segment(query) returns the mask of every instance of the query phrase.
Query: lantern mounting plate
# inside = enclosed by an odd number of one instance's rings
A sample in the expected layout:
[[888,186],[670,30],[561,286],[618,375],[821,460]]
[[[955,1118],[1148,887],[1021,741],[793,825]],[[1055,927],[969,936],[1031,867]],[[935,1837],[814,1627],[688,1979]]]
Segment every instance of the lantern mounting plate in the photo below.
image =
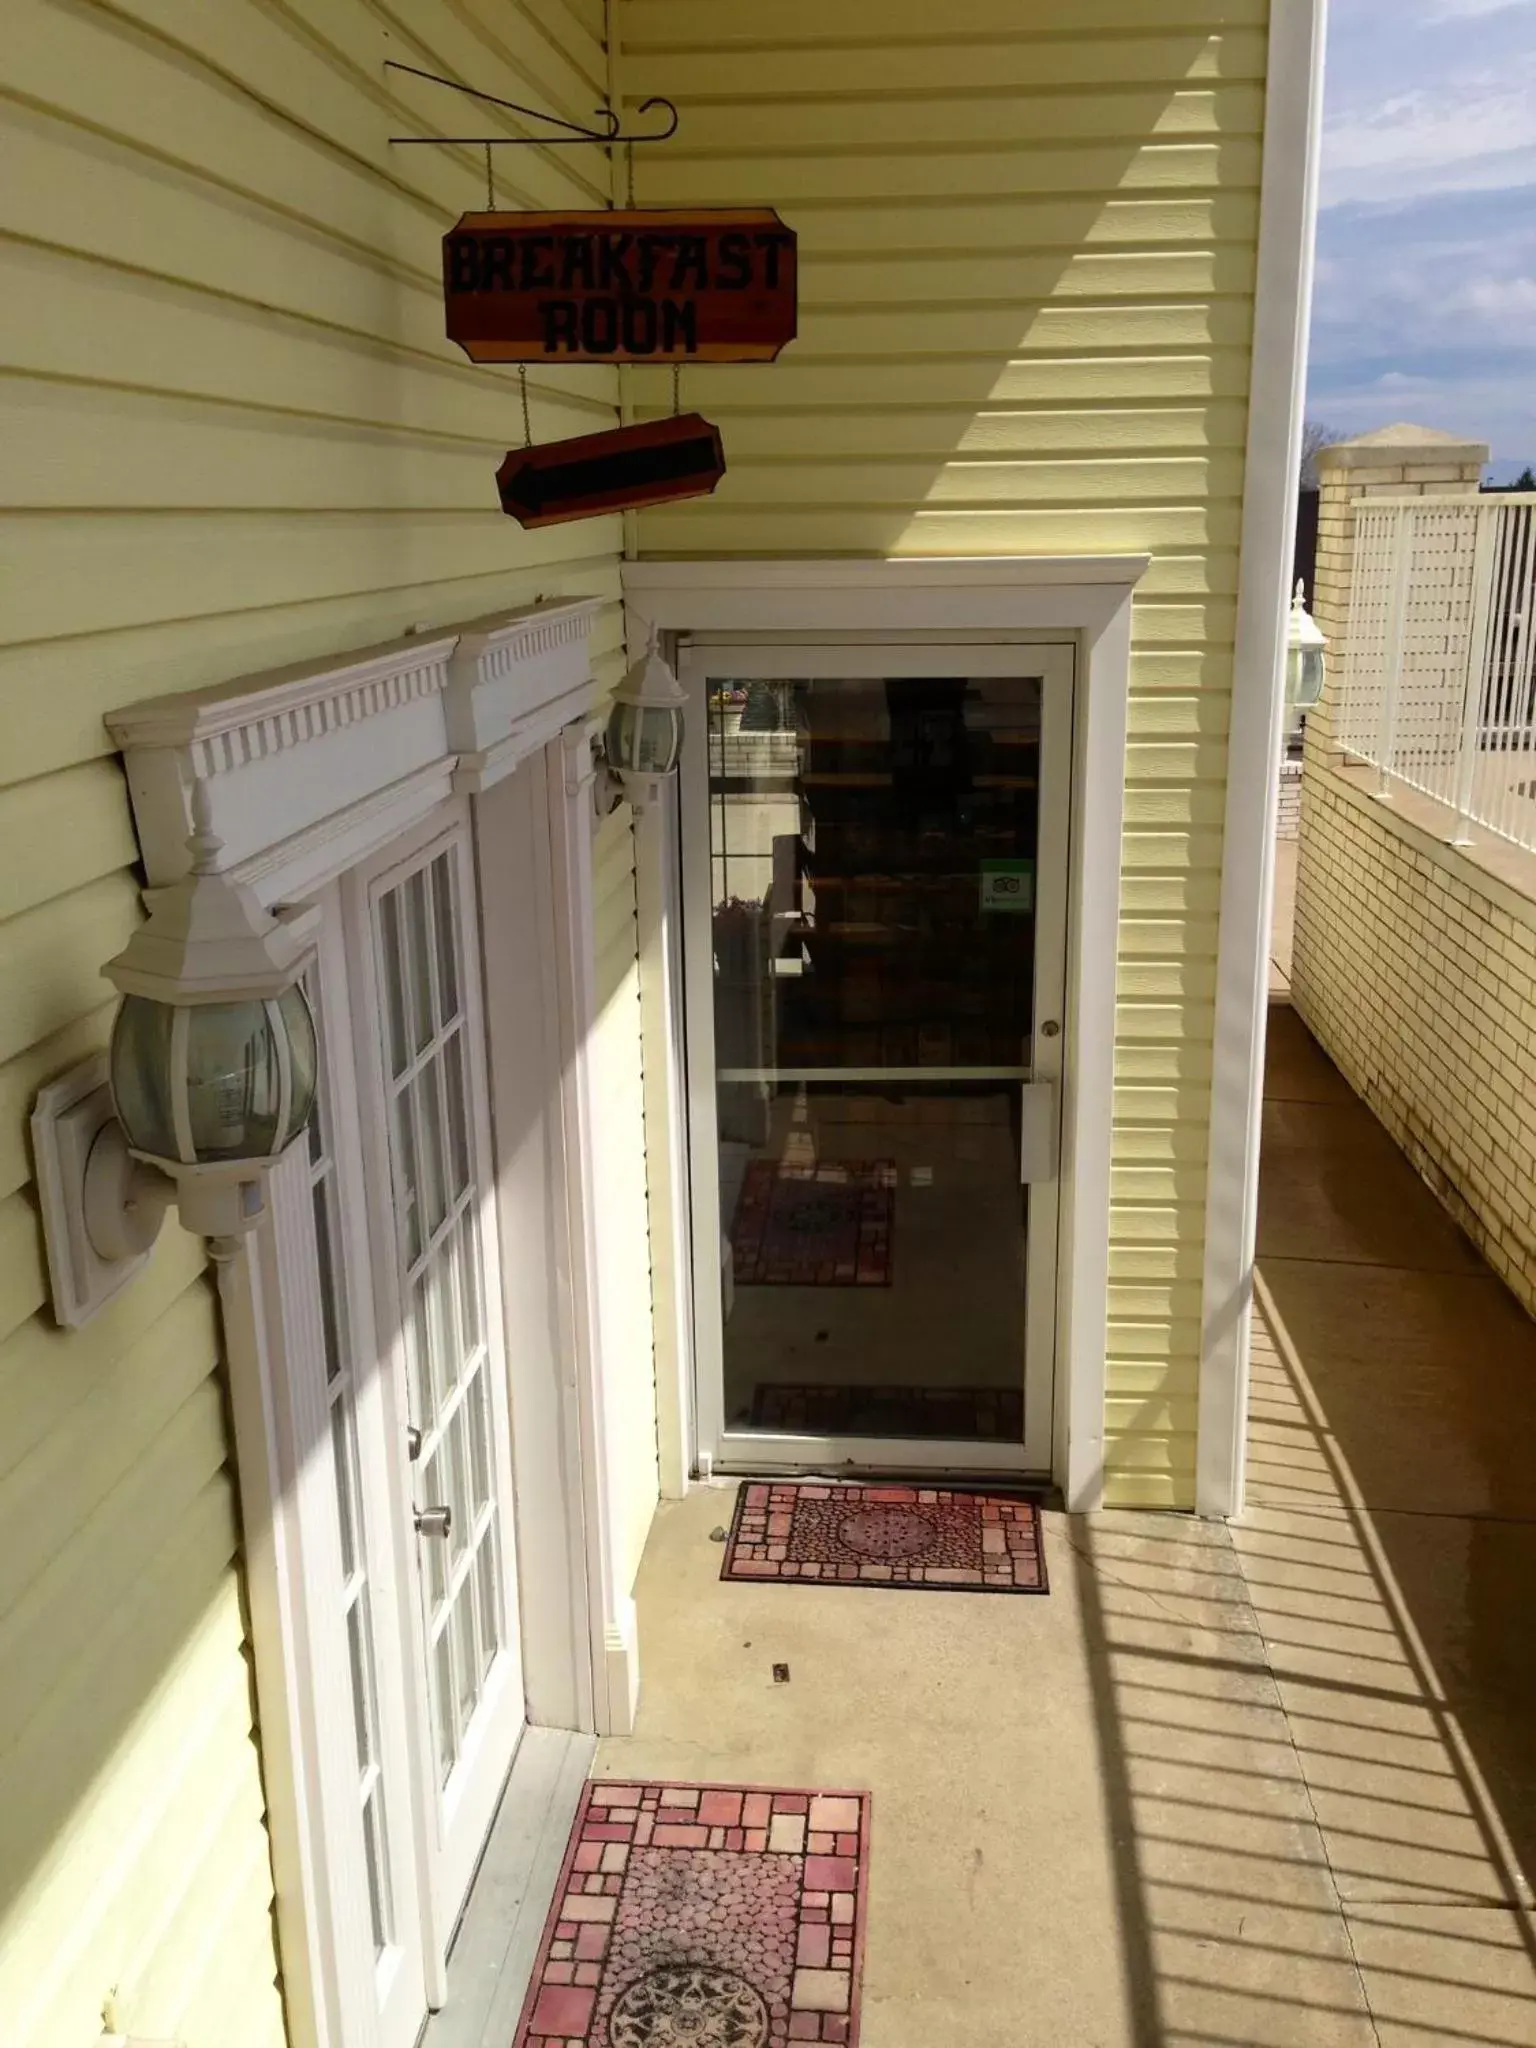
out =
[[[30,1121],[54,1313],[59,1324],[74,1329],[89,1321],[134,1278],[147,1259],[171,1190],[111,1142],[117,1125],[108,1079],[108,1061],[103,1051],[40,1090]],[[119,1211],[121,1255],[104,1256],[91,1229],[88,1222],[87,1181],[94,1206]]]

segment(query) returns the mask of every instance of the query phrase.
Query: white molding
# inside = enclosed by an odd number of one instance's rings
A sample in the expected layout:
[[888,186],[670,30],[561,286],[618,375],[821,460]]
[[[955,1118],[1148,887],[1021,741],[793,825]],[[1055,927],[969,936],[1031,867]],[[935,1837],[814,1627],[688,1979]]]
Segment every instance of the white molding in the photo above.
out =
[[688,1212],[686,1092],[682,1050],[682,964],[677,925],[670,906],[679,859],[678,795],[675,778],[658,801],[636,813],[634,824],[638,952],[651,1269],[652,1324],[656,1387],[659,1484],[663,1498],[678,1499],[685,1496],[694,1456],[694,1418],[687,1392],[693,1385],[693,1328],[689,1271],[690,1230]]
[[925,588],[947,593],[959,589],[992,589],[1011,597],[1010,617],[1017,613],[1019,593],[1032,588],[1058,592],[1064,587],[1135,584],[1151,557],[1135,554],[1096,556],[908,556],[885,559],[808,558],[712,559],[626,562],[620,567],[626,595],[650,591],[660,594],[686,591],[694,601],[690,608],[696,616],[710,593],[725,593],[733,599],[733,618],[739,621],[746,592],[823,590],[846,594]]
[[[632,645],[655,629],[677,635],[761,633],[805,640],[840,633],[872,640],[952,639],[958,634],[1019,641],[1050,634],[1074,640],[1079,649],[1067,1031],[1074,1031],[1063,1111],[1054,1472],[1072,1510],[1092,1510],[1102,1499],[1114,1010],[1132,594],[1149,556],[1078,558],[907,558],[891,561],[685,561],[621,565]],[[662,877],[672,928],[681,926],[675,882]],[[653,1028],[675,1048],[676,1022],[663,1016]],[[673,1271],[686,1273],[686,1246],[669,1247]],[[678,1156],[669,1169],[686,1184],[686,1157]],[[676,1396],[690,1413],[694,1388],[686,1384]]]
[[292,1442],[278,1400],[271,1347],[282,1340],[264,1313],[264,1285],[254,1270],[268,1224],[242,1242],[235,1257],[216,1266],[241,1502],[241,1530],[278,1934],[286,1993],[285,2006],[291,2048],[340,2048],[345,2036],[334,1903],[335,1885],[325,1827],[323,1749],[310,1644],[315,1632],[310,1581],[299,1530]]
[[105,723],[124,755],[141,854],[151,888],[173,882],[186,868],[192,784],[203,782],[226,862],[269,903],[309,892],[408,831],[451,791],[478,791],[510,772],[588,705],[592,686],[588,643],[599,600],[551,600],[430,636],[412,636],[330,661],[293,665],[189,692],[142,701],[110,714]]
[[599,1149],[592,1073],[597,1020],[592,869],[591,751],[584,726],[572,726],[546,752],[558,992],[570,1327],[575,1367],[587,1588],[596,1734],[627,1734],[632,1731],[640,1678],[635,1604],[620,1568],[617,1552],[615,1456],[610,1441],[607,1390],[608,1363],[622,1348],[604,1299],[599,1231]]
[[[547,752],[473,801],[472,812],[479,872],[484,995],[511,1407],[526,1694],[531,1724],[585,1731],[594,1729],[594,1669],[588,1623],[581,1439],[576,1387],[579,1365],[571,1311],[570,1200],[562,1114],[561,1029]],[[514,890],[489,887],[487,877],[516,874],[524,886]]]
[[1113,617],[1087,645],[1078,682],[1072,830],[1072,894],[1069,908],[1066,1033],[1069,1039],[1062,1119],[1064,1154],[1060,1236],[1059,1376],[1054,1470],[1070,1511],[1091,1513],[1103,1503],[1114,1064],[1131,634],[1130,592]]
[[601,601],[591,599],[538,607],[496,628],[464,632],[450,664],[446,716],[448,746],[460,757],[454,788],[473,794],[491,787],[588,710],[593,686],[587,644]]
[[813,638],[840,631],[879,635],[986,633],[1007,638],[1033,631],[1102,632],[1150,564],[1148,555],[1104,557],[908,558],[880,561],[811,560],[627,562],[621,568],[627,608],[648,624],[687,634],[765,632]]
[[1294,0],[1272,10],[1242,540],[1226,800],[1207,1185],[1196,1504],[1205,1516],[1234,1516],[1243,1506],[1249,1353],[1274,853],[1292,539],[1297,498],[1317,197],[1326,0]]

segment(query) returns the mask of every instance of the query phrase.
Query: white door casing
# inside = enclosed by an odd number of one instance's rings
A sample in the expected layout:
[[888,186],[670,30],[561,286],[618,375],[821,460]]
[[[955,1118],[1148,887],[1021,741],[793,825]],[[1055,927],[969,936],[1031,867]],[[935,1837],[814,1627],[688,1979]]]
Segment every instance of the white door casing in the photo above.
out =
[[[1047,1472],[1051,1466],[1058,1247],[1058,1183],[1053,1169],[1030,1189],[1024,1329],[1020,1333],[1019,1368],[1026,1398],[1022,1444],[792,1436],[727,1428],[723,1398],[723,1337],[717,1246],[726,1222],[720,1210],[712,953],[707,695],[711,679],[845,679],[910,675],[964,675],[1039,678],[1042,688],[1041,776],[1035,933],[1035,1019],[1060,1024],[1065,1007],[1074,661],[1073,643],[950,644],[867,638],[821,643],[787,635],[735,642],[716,636],[692,637],[678,649],[678,672],[688,697],[680,781],[683,912],[691,1175],[697,1443],[713,1467],[726,1471],[852,1464],[867,1469]],[[1049,1153],[1057,1155],[1067,1036],[1036,1032],[1028,1073],[1017,1080],[1049,1087]]]
[[[675,654],[681,636],[922,639],[990,643],[1069,638],[1078,647],[1072,761],[1070,889],[1065,1033],[1072,1052],[1062,1106],[1057,1361],[1052,1473],[1073,1510],[1099,1506],[1103,1489],[1105,1360],[1115,993],[1132,595],[1150,558],[1124,557],[911,558],[883,561],[718,559],[624,564],[630,649],[641,651],[655,630]],[[677,915],[676,883],[664,873],[645,884]],[[658,1091],[680,1067],[676,1047],[655,1078]],[[641,851],[654,859],[659,835],[641,835]]]

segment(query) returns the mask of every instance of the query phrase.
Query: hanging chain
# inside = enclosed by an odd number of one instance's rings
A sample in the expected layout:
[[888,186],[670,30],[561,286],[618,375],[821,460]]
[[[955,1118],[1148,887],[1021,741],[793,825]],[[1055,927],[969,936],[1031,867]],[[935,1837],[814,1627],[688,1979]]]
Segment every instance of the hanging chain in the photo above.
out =
[[525,447],[532,445],[531,423],[526,364],[519,364],[519,378]]
[[487,212],[494,212],[496,208],[493,162],[493,147],[488,141],[485,146],[486,183],[487,187]]
[[634,209],[636,204],[634,143],[629,141],[626,145],[627,179],[627,205],[630,210]]
[[673,362],[673,396],[672,410],[674,418],[679,416],[681,411],[681,382],[682,366],[681,362]]

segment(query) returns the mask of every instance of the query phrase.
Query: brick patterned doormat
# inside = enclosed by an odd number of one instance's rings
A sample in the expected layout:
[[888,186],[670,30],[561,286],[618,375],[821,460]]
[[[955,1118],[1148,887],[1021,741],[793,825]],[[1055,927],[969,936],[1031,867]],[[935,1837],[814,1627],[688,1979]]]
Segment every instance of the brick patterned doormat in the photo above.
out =
[[747,1166],[732,1233],[733,1277],[736,1285],[887,1286],[891,1283],[891,1246],[896,1168],[892,1161],[825,1161],[807,1168],[758,1159]]
[[1023,1394],[1016,1389],[784,1384],[759,1384],[755,1390],[751,1423],[752,1428],[836,1436],[911,1437],[921,1439],[981,1440],[1023,1443]]
[[1034,1504],[1011,1496],[925,1488],[796,1482],[748,1482],[740,1488],[721,1572],[722,1579],[996,1593],[1046,1593],[1048,1589],[1040,1515]]
[[869,1795],[714,1786],[599,1782],[587,1786],[574,1826],[513,2048],[790,2048],[797,2043],[857,2043],[869,1836]]

